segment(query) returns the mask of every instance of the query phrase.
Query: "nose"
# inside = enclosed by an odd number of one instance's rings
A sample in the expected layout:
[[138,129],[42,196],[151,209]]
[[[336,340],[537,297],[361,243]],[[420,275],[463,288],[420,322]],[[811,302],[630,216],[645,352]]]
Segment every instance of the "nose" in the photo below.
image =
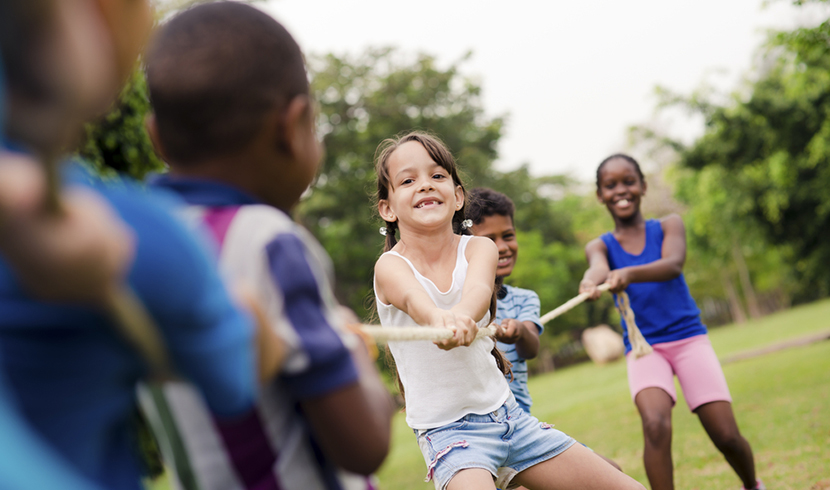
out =
[[422,192],[434,190],[432,179],[424,179],[426,180],[422,180],[419,187],[419,191]]
[[497,238],[495,241],[498,250],[500,255],[508,251],[508,248],[506,242],[501,238]]

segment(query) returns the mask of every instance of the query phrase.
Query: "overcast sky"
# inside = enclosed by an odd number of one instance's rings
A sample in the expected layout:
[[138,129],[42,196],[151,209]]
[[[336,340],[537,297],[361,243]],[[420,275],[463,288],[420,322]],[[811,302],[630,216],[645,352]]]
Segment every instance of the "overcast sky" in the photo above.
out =
[[[751,67],[754,53],[764,39],[767,28],[788,28],[813,21],[820,11],[800,11],[785,0],[774,1],[764,9],[762,0],[625,0],[516,1],[423,0],[405,3],[392,0],[271,0],[261,6],[288,27],[306,53],[357,53],[370,46],[396,46],[409,53],[423,52],[435,55],[445,67],[471,50],[474,57],[463,64],[463,72],[481,82],[484,107],[487,115],[507,115],[507,126],[499,147],[498,167],[507,170],[528,162],[534,174],[567,173],[581,179],[590,179],[598,163],[608,154],[626,149],[626,127],[650,120],[655,106],[654,87],[660,85],[687,94],[705,79],[722,88],[734,88]],[[694,124],[674,121],[671,131],[689,138],[696,132]]]

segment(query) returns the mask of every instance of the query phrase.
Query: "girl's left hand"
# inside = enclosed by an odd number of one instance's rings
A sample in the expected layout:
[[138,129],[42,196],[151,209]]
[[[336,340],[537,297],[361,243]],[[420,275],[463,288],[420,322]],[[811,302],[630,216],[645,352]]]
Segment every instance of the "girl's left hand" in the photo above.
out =
[[630,283],[630,276],[629,278],[628,268],[623,268],[610,271],[606,280],[605,283],[609,285],[609,290],[614,293],[619,293],[625,290]]

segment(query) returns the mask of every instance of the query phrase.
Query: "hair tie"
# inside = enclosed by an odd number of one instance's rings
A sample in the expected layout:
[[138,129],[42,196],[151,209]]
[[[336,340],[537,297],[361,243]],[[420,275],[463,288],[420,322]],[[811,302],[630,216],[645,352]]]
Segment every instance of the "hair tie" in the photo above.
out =
[[462,229],[468,229],[472,227],[473,225],[473,223],[471,219],[466,219],[462,221],[461,226]]
[[387,236],[388,231],[386,226],[379,228],[379,233],[384,236]]

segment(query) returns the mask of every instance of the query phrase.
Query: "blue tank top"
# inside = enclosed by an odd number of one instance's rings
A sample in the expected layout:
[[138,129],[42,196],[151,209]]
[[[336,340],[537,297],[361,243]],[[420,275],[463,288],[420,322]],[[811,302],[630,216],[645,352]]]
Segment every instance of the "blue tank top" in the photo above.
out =
[[[663,282],[632,283],[626,288],[638,327],[649,344],[655,344],[680,340],[707,333],[706,327],[700,320],[700,311],[690,293],[682,273],[677,278]],[[651,219],[646,221],[646,242],[643,250],[638,256],[626,252],[610,232],[604,234],[600,237],[606,245],[609,265],[612,270],[630,266],[644,265],[662,259],[662,245],[664,236],[660,221]],[[624,327],[623,337],[627,354],[631,349],[625,320],[621,320]]]

